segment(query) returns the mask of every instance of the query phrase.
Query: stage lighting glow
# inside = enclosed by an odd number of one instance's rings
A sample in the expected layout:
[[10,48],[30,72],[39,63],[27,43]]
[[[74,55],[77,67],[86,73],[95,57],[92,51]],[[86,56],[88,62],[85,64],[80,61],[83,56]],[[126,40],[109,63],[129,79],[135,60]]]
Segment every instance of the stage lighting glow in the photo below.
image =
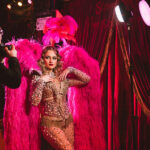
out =
[[128,9],[127,8],[123,2],[121,0],[115,8],[115,11],[117,18],[120,22],[124,22],[128,24],[129,22],[129,20],[133,15],[132,11],[131,11]]
[[7,7],[9,9],[13,8],[12,7],[11,4],[7,4],[6,8]]
[[142,18],[144,22],[147,26],[150,26],[150,7],[146,1],[145,0],[141,0],[139,3],[139,10]]
[[21,6],[23,5],[21,1],[17,1],[19,2],[17,3],[19,7],[23,7]]
[[28,0],[28,3],[31,4],[32,4],[32,0]]
[[124,22],[124,19],[123,19],[121,11],[119,6],[118,4],[115,8],[115,10],[117,17],[120,22]]

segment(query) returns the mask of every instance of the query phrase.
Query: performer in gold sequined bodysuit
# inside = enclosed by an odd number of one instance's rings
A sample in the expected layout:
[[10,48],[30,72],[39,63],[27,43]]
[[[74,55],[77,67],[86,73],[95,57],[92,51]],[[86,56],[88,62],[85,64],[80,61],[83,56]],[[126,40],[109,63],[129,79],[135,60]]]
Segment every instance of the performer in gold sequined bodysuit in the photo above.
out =
[[[44,137],[50,144],[52,146],[56,149],[61,150],[73,150],[74,148],[74,130],[73,119],[71,114],[67,105],[66,97],[67,93],[69,87],[74,86],[86,85],[90,80],[90,78],[88,75],[81,71],[72,67],[69,67],[63,71],[61,70],[62,68],[60,60],[60,57],[57,50],[55,48],[48,46],[43,51],[42,56],[39,62],[39,66],[41,67],[42,73],[41,75],[33,75],[32,82],[32,104],[36,106],[39,105],[39,106],[41,117],[40,126],[41,124],[41,131]],[[78,78],[76,79],[67,79],[67,75],[71,73],[72,73]]]

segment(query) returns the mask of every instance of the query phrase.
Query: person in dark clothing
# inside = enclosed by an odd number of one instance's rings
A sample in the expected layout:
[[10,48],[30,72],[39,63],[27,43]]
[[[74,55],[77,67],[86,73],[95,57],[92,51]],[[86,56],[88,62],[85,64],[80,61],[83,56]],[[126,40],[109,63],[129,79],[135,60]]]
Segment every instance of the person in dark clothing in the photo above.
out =
[[[1,50],[0,53],[0,150],[2,150],[4,149],[3,128],[3,117],[5,101],[5,86],[9,86],[8,87],[13,89],[18,88],[21,82],[21,71],[19,63],[17,57],[17,52],[14,45],[12,45],[12,47],[9,51],[7,47],[4,48],[5,54],[6,52],[6,56],[8,59],[8,67],[9,68],[5,67],[4,62],[5,57],[1,55]],[[0,45],[1,43],[3,32],[2,28],[0,26]]]
[[0,65],[0,84],[2,84],[8,86],[10,88],[14,89],[19,87],[21,80],[21,73],[19,63],[17,59],[17,56],[14,55],[17,55],[16,51],[14,46],[13,45],[11,51],[10,49],[8,56],[9,54],[8,62],[9,68],[7,68],[5,67],[3,62],[1,60]]

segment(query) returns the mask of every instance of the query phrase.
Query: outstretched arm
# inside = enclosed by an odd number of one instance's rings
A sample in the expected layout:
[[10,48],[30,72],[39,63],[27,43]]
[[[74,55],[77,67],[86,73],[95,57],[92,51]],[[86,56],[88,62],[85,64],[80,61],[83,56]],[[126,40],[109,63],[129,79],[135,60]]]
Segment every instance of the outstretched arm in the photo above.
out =
[[61,74],[59,78],[62,80],[66,78],[68,74],[72,73],[78,78],[76,79],[69,79],[69,86],[79,86],[86,85],[90,80],[90,76],[83,72],[77,69],[72,67],[68,67],[68,68],[64,70],[62,74]]

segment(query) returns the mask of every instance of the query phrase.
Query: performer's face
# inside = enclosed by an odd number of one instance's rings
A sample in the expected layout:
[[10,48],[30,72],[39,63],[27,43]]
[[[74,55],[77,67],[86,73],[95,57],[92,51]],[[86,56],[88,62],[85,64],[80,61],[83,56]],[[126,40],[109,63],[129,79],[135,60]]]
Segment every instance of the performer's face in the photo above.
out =
[[46,67],[51,70],[55,68],[57,65],[57,56],[55,52],[56,51],[50,50],[49,50],[45,53],[44,58],[44,62]]

